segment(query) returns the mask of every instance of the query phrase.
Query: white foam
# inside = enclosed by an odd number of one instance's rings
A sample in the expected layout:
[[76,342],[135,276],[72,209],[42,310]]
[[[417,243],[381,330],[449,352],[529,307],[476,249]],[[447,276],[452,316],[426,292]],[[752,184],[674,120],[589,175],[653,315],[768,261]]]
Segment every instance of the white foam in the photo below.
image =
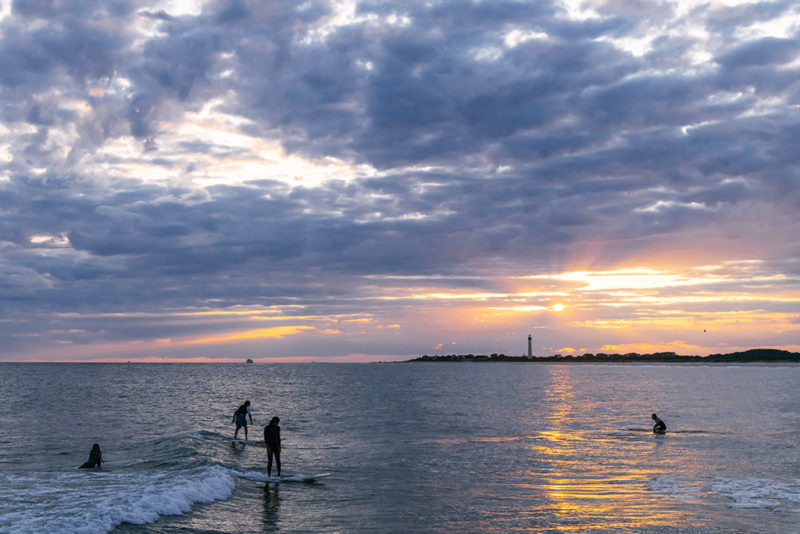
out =
[[235,485],[230,471],[219,466],[205,466],[177,473],[114,473],[92,472],[65,473],[52,476],[7,477],[8,484],[0,483],[0,501],[5,509],[15,511],[0,515],[0,532],[29,533],[52,532],[108,533],[123,522],[142,524],[153,522],[163,515],[178,515],[190,511],[192,504],[199,502],[207,503],[228,498],[232,493]]
[[761,478],[751,478],[739,480],[720,477],[716,477],[712,484],[712,490],[732,501],[732,506],[742,508],[767,508],[788,507],[797,511],[800,504],[800,478],[793,481],[779,481]]

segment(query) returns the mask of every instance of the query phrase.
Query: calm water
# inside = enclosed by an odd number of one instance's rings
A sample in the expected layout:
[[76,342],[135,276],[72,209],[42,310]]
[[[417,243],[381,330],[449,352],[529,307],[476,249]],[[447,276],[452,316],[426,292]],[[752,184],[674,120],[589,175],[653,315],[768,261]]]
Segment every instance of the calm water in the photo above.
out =
[[[0,532],[198,533],[223,532],[639,532],[669,533],[752,532],[800,532],[800,366],[491,364],[456,364],[288,364],[272,365],[0,364]],[[270,416],[281,416],[284,475],[328,474],[313,483],[265,481],[266,450],[250,445],[235,449],[230,446],[232,412],[246,399],[251,399],[255,424],[250,437],[259,437]],[[101,471],[77,470],[94,442],[100,442],[106,464]],[[655,410],[670,427],[666,436],[653,436],[649,416]]]

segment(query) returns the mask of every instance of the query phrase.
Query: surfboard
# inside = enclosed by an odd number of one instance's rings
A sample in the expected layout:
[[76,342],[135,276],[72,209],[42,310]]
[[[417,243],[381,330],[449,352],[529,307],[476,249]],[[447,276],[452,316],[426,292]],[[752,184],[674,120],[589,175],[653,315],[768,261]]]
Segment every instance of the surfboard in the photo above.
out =
[[294,475],[270,476],[265,477],[265,482],[272,482],[276,483],[285,482],[312,483],[316,482],[319,479],[330,476],[330,473],[318,473],[320,474],[308,475]]
[[249,440],[235,439],[230,441],[232,445],[239,445],[237,444],[246,445],[253,445],[262,447],[266,446],[264,440]]

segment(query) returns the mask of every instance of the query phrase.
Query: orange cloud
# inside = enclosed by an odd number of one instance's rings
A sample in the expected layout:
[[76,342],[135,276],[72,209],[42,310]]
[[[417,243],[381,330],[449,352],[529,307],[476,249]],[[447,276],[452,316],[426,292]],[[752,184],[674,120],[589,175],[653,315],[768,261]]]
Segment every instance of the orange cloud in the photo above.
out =
[[663,352],[688,353],[698,354],[702,351],[700,346],[692,345],[679,341],[672,341],[672,342],[660,344],[639,343],[635,343],[612,345],[604,345],[600,351],[606,351],[622,353],[632,353],[632,352],[644,354]]
[[221,333],[209,336],[191,338],[172,343],[172,345],[199,345],[228,343],[261,339],[279,339],[286,336],[298,334],[301,331],[313,329],[312,327],[304,325],[297,325],[293,326],[281,326],[269,328],[264,328],[226,333]]

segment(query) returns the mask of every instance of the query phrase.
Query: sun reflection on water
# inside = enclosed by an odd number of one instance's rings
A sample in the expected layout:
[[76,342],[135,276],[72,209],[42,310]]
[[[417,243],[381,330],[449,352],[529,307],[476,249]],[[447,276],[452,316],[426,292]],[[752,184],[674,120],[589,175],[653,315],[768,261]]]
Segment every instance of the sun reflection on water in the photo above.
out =
[[[552,518],[550,531],[557,532],[636,532],[640,529],[681,524],[680,512],[665,499],[664,495],[653,488],[655,478],[668,473],[657,461],[660,443],[656,437],[645,433],[635,439],[629,439],[590,428],[591,422],[581,416],[581,412],[599,413],[586,394],[577,395],[571,377],[572,368],[568,366],[553,366],[550,370],[550,382],[546,389],[548,412],[543,416],[548,426],[529,435],[529,450],[533,465],[518,476],[527,482],[517,485],[520,492],[526,495],[538,494],[537,503],[544,502],[544,512],[540,509],[530,512]],[[654,456],[647,469],[641,467],[643,454]],[[536,526],[524,529],[536,533]],[[597,527],[587,530],[587,524]]]

